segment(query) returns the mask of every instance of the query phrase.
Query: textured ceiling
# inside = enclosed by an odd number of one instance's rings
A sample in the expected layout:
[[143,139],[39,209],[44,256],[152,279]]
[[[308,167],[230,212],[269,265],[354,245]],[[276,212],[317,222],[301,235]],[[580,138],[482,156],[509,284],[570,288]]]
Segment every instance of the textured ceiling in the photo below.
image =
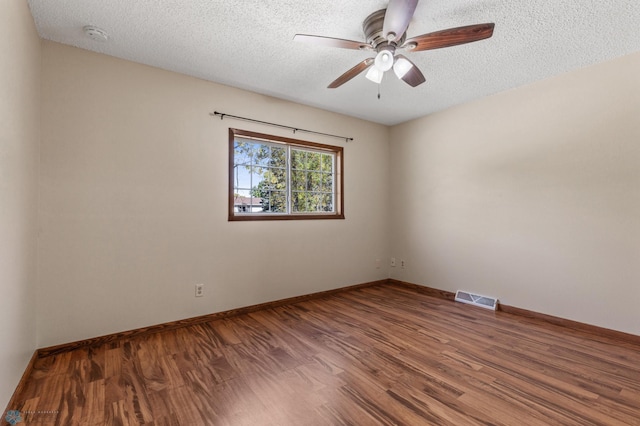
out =
[[[380,87],[381,99],[377,99],[378,86],[360,75],[337,89],[326,89],[327,85],[352,66],[371,56],[370,52],[314,46],[292,41],[294,34],[305,33],[363,41],[362,22],[370,13],[386,7],[386,0],[241,0],[28,0],[39,33],[42,38],[264,94],[389,125],[396,124],[501,91],[640,50],[640,0],[421,0],[407,32],[408,37],[452,27],[488,22],[496,22],[493,38],[460,46],[430,51],[405,53],[424,73],[427,81],[414,89],[397,79],[388,71]],[[86,25],[96,25],[110,34],[108,42],[94,41],[85,36],[81,28]],[[224,111],[233,114],[242,111]]]

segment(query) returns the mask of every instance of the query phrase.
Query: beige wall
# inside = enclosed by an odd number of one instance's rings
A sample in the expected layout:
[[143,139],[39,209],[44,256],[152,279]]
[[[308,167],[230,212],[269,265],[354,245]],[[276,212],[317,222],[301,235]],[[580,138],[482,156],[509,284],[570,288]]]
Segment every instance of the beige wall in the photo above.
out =
[[40,70],[41,46],[26,1],[0,1],[0,292],[1,298],[0,319],[0,407],[5,408],[36,346],[35,327],[35,310],[37,222],[37,195],[40,106]]
[[502,303],[640,335],[639,307],[640,296],[640,114],[640,53],[500,94],[391,128],[391,155],[392,255],[407,260],[407,269],[392,268],[392,277],[449,291],[462,289],[501,298]]
[[[388,258],[388,208],[384,199],[388,191],[388,131],[387,127],[49,42],[43,43],[43,90],[40,269],[38,319],[38,346],[46,346],[349,285],[387,278],[388,269],[375,269],[375,259]],[[233,127],[292,137],[289,131],[245,122],[209,117],[213,110],[356,138],[351,142],[296,133],[298,138],[345,146],[345,220],[244,223],[227,221],[228,127]],[[205,283],[205,297],[194,298],[194,284]]]

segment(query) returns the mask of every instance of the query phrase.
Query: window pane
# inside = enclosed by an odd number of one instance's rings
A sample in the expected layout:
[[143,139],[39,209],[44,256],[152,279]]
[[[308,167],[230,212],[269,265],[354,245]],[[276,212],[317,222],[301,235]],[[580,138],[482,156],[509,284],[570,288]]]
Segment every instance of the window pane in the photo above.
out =
[[271,201],[269,197],[269,193],[267,192],[263,194],[266,196],[260,198],[260,203],[261,207],[260,212],[269,212],[271,207]]
[[253,187],[256,191],[267,191],[271,190],[276,189],[277,178],[273,174],[272,169],[264,169],[263,174],[263,179],[258,185]]
[[311,195],[310,200],[309,211],[317,212],[322,211],[323,211],[322,206],[322,195],[320,194],[315,193]]
[[270,199],[269,212],[276,213],[286,213],[286,193],[283,191],[271,191],[270,195]]
[[251,143],[253,146],[253,153],[252,164],[260,166],[268,166],[269,162],[271,147],[267,145],[256,143]]
[[287,157],[286,148],[280,147],[271,147],[271,157],[269,165],[272,167],[276,167],[285,169],[286,167]]
[[[265,168],[259,179],[258,183],[253,185],[251,192],[253,197],[261,198],[263,210],[273,212],[281,212],[286,211],[286,197],[283,203],[281,199],[281,195],[286,189],[286,171],[281,169],[275,169]],[[274,192],[278,196],[274,199]]]
[[322,191],[325,192],[333,192],[333,175],[331,174],[323,174],[322,177]]
[[331,194],[323,194],[322,199],[322,210],[326,212],[332,212],[334,211],[333,206],[333,195]]
[[[234,193],[242,197],[241,200],[234,196],[234,211],[245,213],[256,213],[268,211],[286,212],[286,192],[283,201],[283,195],[282,191],[286,191],[286,147],[276,146],[242,139],[234,140],[234,158],[233,183]],[[274,197],[271,191],[280,191]]]
[[269,175],[271,182],[272,186],[273,184],[274,189],[281,190],[287,190],[286,175],[286,169],[271,169]]
[[292,211],[297,212],[303,212],[307,211],[306,199],[307,197],[305,193],[299,192],[294,192],[292,195]]
[[320,173],[315,172],[311,172],[309,173],[308,174],[308,186],[307,186],[310,191],[319,192],[321,191],[322,185],[323,175]]
[[250,188],[254,188],[260,184],[264,179],[263,175],[263,171],[261,168],[257,167],[252,167],[250,168],[251,172],[248,177],[250,180]]
[[305,170],[306,153],[307,152],[294,149],[292,149],[291,152],[291,166],[292,170]]
[[249,165],[251,164],[254,152],[254,144],[250,142],[240,141],[236,141],[234,145],[234,161],[236,165]]
[[307,159],[306,166],[307,164],[307,169],[313,171],[319,171],[321,167],[321,156],[322,154],[315,152],[307,152]]
[[333,196],[330,194],[325,194],[306,192],[297,192],[293,194],[292,207],[292,211],[301,213],[326,212],[333,212],[333,207],[332,202]]
[[321,170],[324,172],[332,173],[333,171],[333,156],[326,154],[322,154]]
[[297,171],[293,170],[291,176],[291,187],[293,191],[301,191],[306,189],[306,172],[302,171]]
[[247,144],[243,144],[240,148],[239,155],[241,157],[241,161],[235,163],[234,168],[234,186],[238,188],[251,188],[251,174],[252,170],[250,153],[251,149],[251,145]]

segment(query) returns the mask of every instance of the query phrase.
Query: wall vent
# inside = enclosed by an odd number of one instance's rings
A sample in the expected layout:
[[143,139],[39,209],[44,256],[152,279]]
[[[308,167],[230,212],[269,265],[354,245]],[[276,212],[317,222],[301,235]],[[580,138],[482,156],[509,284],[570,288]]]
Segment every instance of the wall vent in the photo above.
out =
[[470,304],[477,306],[482,307],[486,309],[497,310],[498,300],[497,298],[483,296],[459,290],[455,294],[455,300],[459,302]]

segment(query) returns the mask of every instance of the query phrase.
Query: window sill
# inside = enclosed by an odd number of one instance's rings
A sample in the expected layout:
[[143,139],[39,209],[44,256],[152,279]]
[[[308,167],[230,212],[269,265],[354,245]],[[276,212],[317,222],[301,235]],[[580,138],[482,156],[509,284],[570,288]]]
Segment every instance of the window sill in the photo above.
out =
[[284,220],[307,220],[330,219],[345,219],[344,214],[272,214],[235,214],[229,216],[228,221],[261,221]]

